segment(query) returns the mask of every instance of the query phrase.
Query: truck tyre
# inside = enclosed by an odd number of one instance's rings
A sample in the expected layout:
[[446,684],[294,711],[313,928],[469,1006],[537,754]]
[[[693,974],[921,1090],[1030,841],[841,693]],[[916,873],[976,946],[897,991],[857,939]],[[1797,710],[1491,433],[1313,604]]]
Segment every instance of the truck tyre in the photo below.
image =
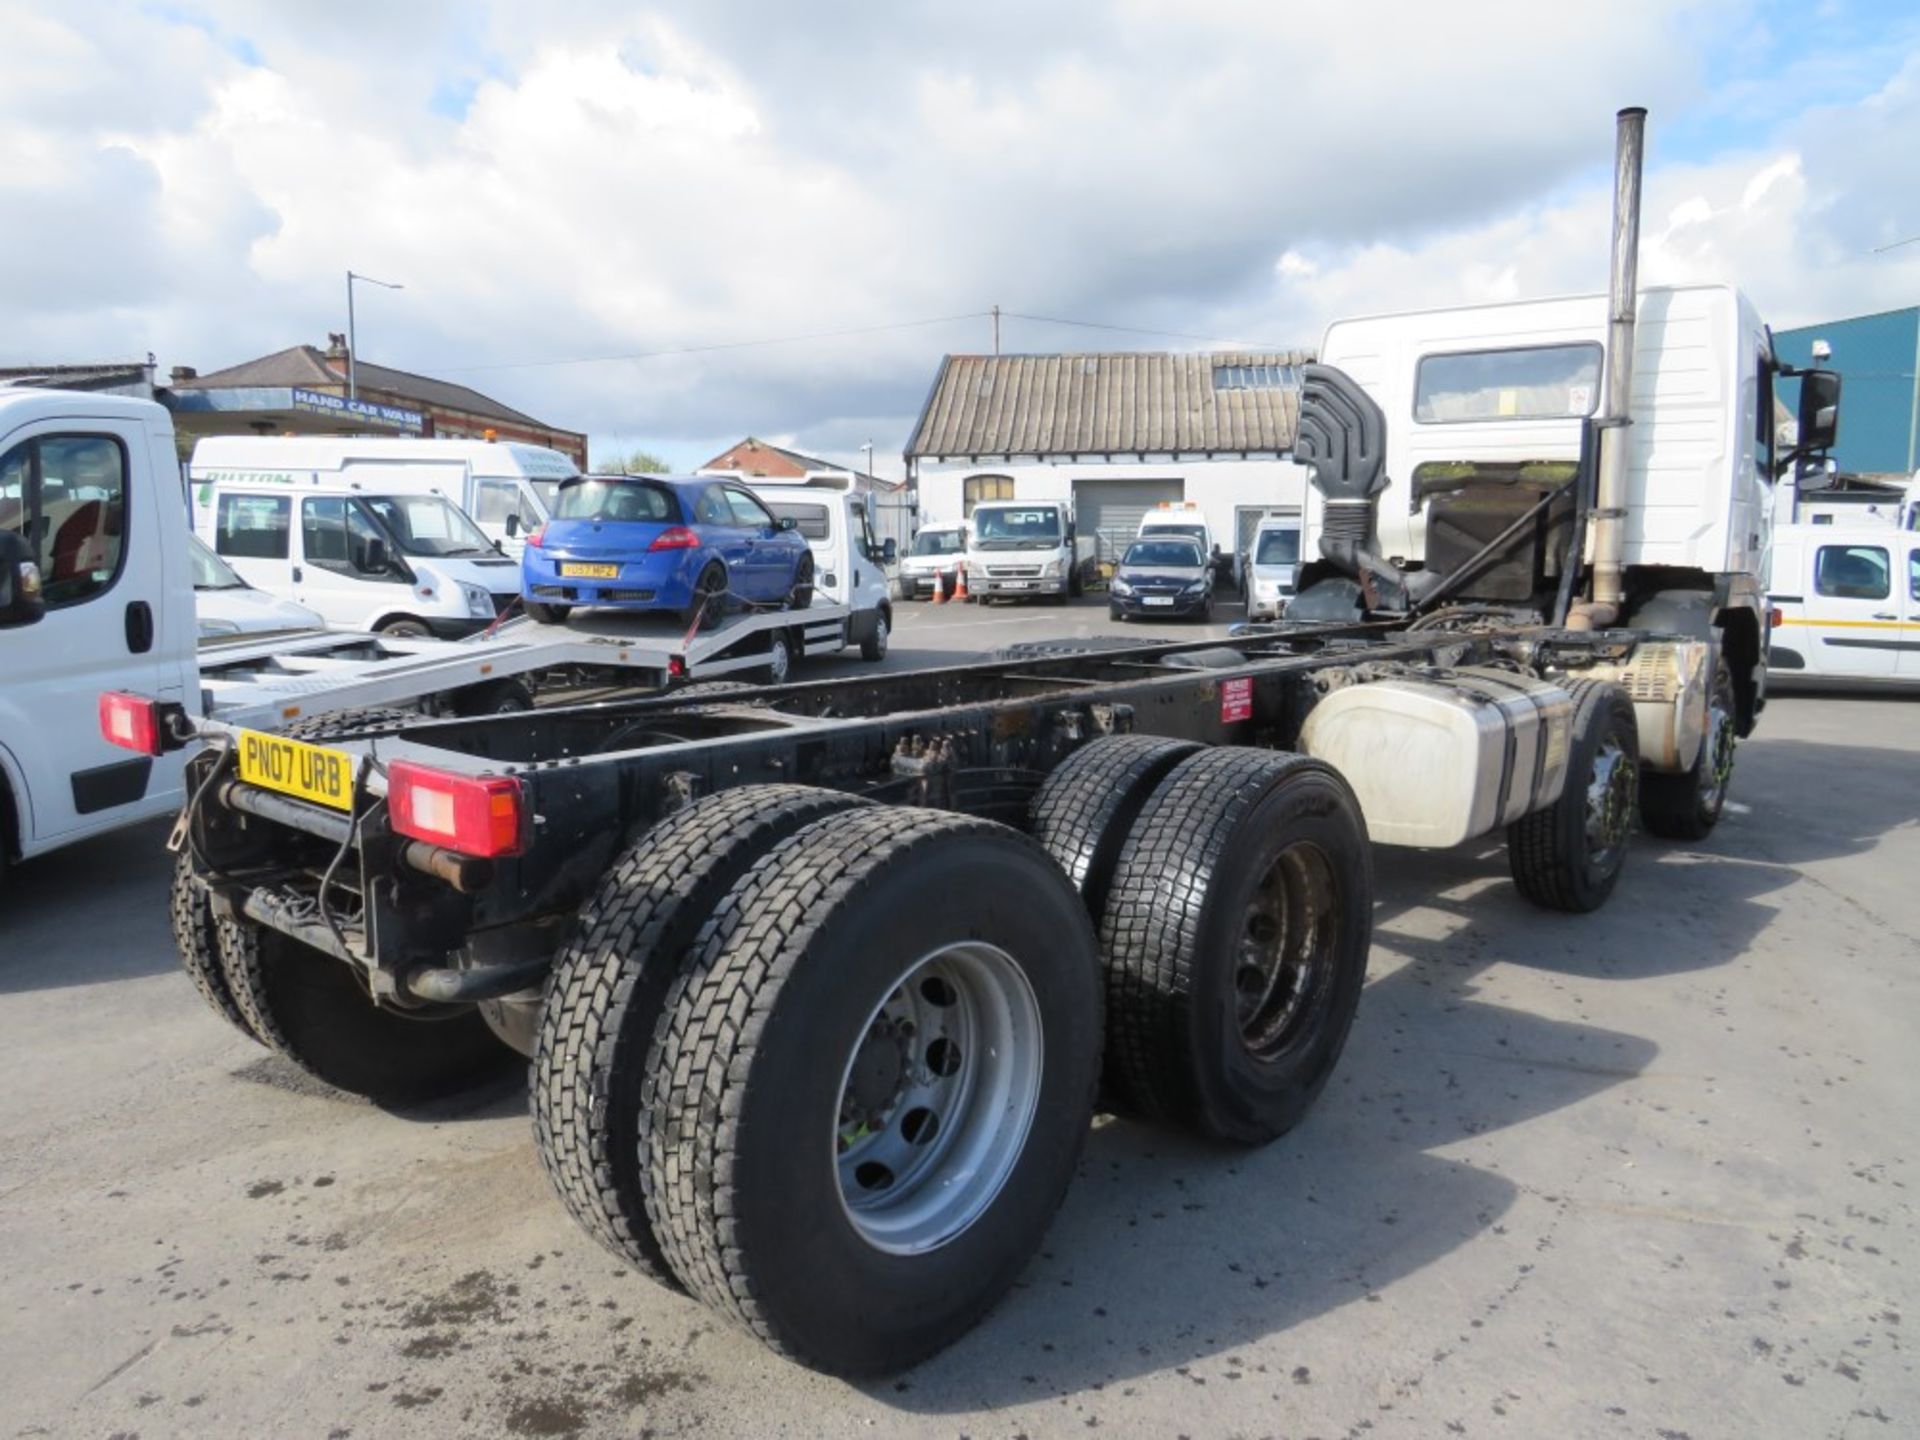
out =
[[395,638],[428,638],[431,634],[430,628],[421,620],[408,617],[402,617],[391,621],[381,626],[379,634]]
[[698,931],[733,885],[775,845],[809,823],[866,803],[840,792],[792,785],[743,786],[704,798],[662,821],[622,854],[602,877],[555,962],[534,1048],[531,1101],[537,1147],[543,1166],[566,1208],[587,1232],[649,1277],[677,1288],[645,1210],[637,1136],[642,1092],[662,1003]]
[[189,855],[182,853],[177,857],[172,880],[169,907],[172,932],[183,969],[209,1008],[249,1039],[261,1044],[261,1038],[254,1030],[229,989],[221,961],[215,923],[206,889],[196,880]]
[[1724,809],[1733,772],[1738,729],[1738,708],[1732,675],[1725,659],[1717,659],[1708,701],[1708,723],[1699,754],[1690,770],[1682,775],[1643,770],[1640,779],[1640,815],[1646,830],[1662,838],[1695,842],[1706,839],[1717,824]]
[[1012,1283],[1037,1248],[1069,1182],[1090,1123],[1101,1041],[1099,965],[1092,928],[1073,888],[1033,840],[1003,825],[950,812],[887,807],[816,822],[779,845],[723,899],[668,1000],[641,1121],[648,1207],[669,1262],[690,1291],[794,1360],[836,1374],[896,1372],[938,1351],[976,1323]]
[[1618,686],[1594,680],[1574,680],[1567,687],[1574,700],[1566,784],[1555,804],[1522,818],[1507,828],[1510,867],[1516,886],[1527,899],[1545,908],[1581,914],[1597,909],[1609,896],[1621,871],[1635,816],[1639,779],[1637,719],[1631,702]]
[[862,661],[877,662],[884,660],[887,654],[890,641],[890,608],[881,605],[876,615],[873,629],[859,642]]
[[522,606],[525,613],[530,619],[539,624],[557,625],[563,623],[573,607],[566,604],[554,604],[523,599]]
[[1371,934],[1372,856],[1358,800],[1333,767],[1301,755],[1214,746],[1177,763],[1148,798],[1121,851],[1101,923],[1106,968],[1108,1091],[1123,1109],[1239,1144],[1262,1144],[1284,1134],[1301,1119],[1329,1078],[1344,1045],[1363,987]]
[[244,917],[217,921],[218,946],[227,990],[256,1036],[308,1074],[337,1089],[385,1104],[407,1104],[455,1094],[504,1073],[520,1059],[491,1032],[477,1008],[427,1007],[416,1013],[375,1007],[359,978],[345,963]]
[[469,687],[452,697],[454,714],[468,717],[522,713],[534,709],[533,693],[522,680],[509,679]]
[[1100,738],[1082,746],[1051,772],[1033,797],[1030,809],[1030,831],[1077,887],[1091,916],[1097,919],[1102,912],[1122,844],[1150,794],[1174,765],[1199,749],[1198,743],[1154,736],[1120,735]]

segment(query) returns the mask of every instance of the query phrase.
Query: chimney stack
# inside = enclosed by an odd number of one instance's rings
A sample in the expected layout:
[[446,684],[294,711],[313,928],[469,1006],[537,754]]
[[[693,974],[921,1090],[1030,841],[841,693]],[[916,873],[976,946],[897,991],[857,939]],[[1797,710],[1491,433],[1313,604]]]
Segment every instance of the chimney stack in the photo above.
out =
[[171,368],[170,380],[173,385],[178,386],[197,379],[197,369],[191,366],[177,365]]

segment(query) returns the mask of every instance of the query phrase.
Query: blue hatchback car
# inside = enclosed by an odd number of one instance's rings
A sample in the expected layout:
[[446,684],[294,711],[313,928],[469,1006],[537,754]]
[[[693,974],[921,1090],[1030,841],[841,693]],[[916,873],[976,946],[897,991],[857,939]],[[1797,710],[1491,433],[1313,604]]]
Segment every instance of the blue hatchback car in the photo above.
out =
[[527,614],[538,622],[558,622],[576,605],[676,613],[688,627],[716,625],[730,602],[737,608],[806,608],[812,600],[814,564],[809,545],[790,520],[777,518],[761,500],[739,483],[711,477],[577,476],[559,485],[549,523],[529,534],[522,560],[522,599]]

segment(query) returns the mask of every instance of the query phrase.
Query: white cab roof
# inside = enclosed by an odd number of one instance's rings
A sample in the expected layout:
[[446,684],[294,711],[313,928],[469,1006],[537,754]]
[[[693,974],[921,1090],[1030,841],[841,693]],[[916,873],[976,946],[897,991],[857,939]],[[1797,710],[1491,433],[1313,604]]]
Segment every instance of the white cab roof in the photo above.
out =
[[476,475],[509,478],[547,479],[566,478],[581,472],[569,457],[549,448],[513,442],[490,442],[482,440],[331,436],[209,436],[196,443],[191,463],[193,471],[220,469],[255,471],[281,469],[336,471],[352,465],[398,464],[464,464]]

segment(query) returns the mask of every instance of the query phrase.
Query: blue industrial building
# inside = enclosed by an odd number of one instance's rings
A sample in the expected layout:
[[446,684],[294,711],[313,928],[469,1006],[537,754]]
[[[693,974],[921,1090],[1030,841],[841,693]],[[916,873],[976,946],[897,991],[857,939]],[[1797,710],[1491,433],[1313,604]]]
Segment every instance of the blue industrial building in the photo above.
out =
[[[1817,338],[1829,342],[1833,357],[1825,364],[1843,374],[1844,384],[1838,442],[1832,455],[1841,471],[1860,474],[1913,474],[1920,465],[1920,305],[1775,333],[1776,356],[1799,367],[1811,364],[1811,345]],[[1781,398],[1791,410],[1797,401],[1798,383],[1788,380],[1780,385]]]

